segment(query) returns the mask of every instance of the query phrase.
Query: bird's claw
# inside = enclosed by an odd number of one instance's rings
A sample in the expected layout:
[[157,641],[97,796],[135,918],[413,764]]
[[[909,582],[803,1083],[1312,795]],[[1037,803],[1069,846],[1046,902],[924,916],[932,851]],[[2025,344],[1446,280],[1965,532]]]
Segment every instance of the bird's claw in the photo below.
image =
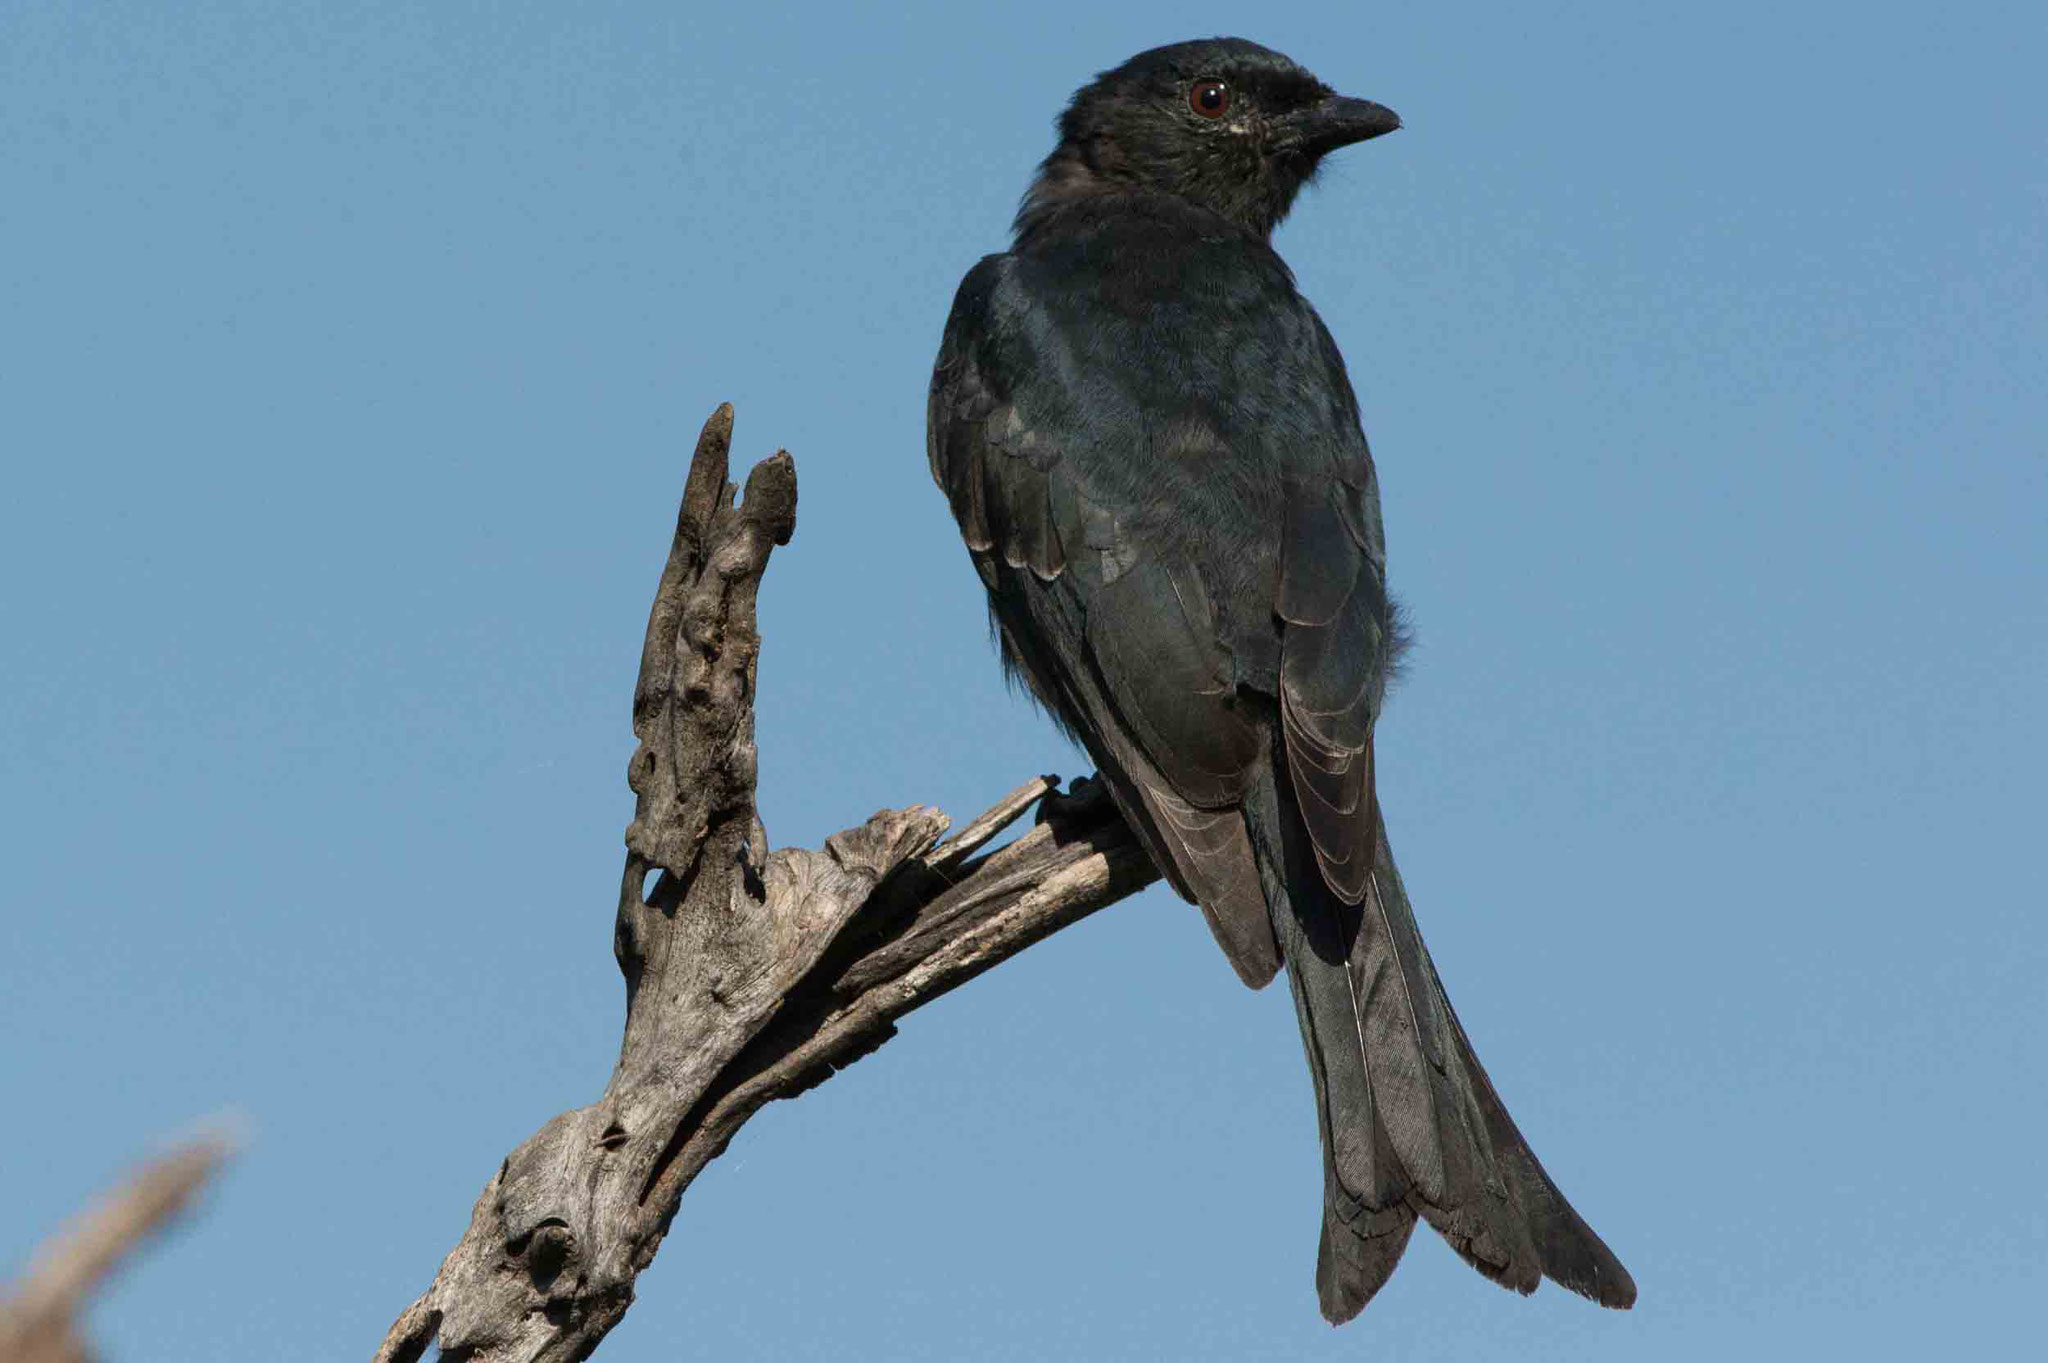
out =
[[1034,820],[1036,824],[1056,823],[1069,824],[1097,820],[1111,808],[1111,800],[1105,784],[1096,775],[1074,778],[1066,791],[1052,790],[1041,798]]

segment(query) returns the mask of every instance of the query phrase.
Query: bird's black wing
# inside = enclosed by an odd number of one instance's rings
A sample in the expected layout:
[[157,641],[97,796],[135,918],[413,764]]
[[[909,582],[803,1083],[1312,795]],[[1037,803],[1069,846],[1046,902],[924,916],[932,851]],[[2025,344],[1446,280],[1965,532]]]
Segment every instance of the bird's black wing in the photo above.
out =
[[[1056,718],[1088,748],[1120,806],[1175,890],[1201,907],[1226,955],[1245,982],[1262,986],[1278,969],[1279,957],[1241,805],[1264,753],[1263,727],[1244,711],[1236,688],[1240,673],[1260,660],[1234,657],[1223,641],[1212,572],[1146,533],[1148,497],[1128,479],[1127,443],[1138,438],[1126,394],[1060,381],[1072,373],[1022,308],[1005,306],[1009,257],[989,257],[964,280],[942,343],[930,394],[928,456],[989,592],[1006,659]],[[1165,445],[1202,438],[1192,429],[1152,434]],[[1278,654],[1268,627],[1267,664]]]
[[1373,776],[1373,731],[1396,641],[1375,508],[1368,505],[1369,482],[1309,469],[1286,485],[1285,518],[1281,533],[1282,572],[1273,609],[1284,625],[1278,696],[1282,732],[1293,789],[1321,871],[1331,891],[1347,905],[1362,901],[1374,866],[1377,812]]

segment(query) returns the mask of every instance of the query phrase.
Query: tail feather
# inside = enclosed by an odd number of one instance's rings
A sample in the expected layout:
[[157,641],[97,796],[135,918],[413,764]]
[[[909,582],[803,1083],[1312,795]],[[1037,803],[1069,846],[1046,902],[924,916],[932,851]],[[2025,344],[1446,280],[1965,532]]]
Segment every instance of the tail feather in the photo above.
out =
[[1327,1320],[1337,1324],[1355,1317],[1390,1277],[1406,1248],[1418,1218],[1404,1202],[1372,1208],[1340,1186],[1326,1160],[1326,1189],[1323,1223],[1319,1239],[1316,1280],[1320,1309]]
[[[1378,1114],[1393,1133],[1410,1126],[1427,1126],[1416,1140],[1444,1173],[1433,1183],[1409,1165],[1417,1176],[1409,1194],[1417,1209],[1468,1263],[1494,1281],[1525,1294],[1534,1291],[1541,1278],[1540,1256],[1502,1172],[1491,1132],[1455,1047],[1430,1055],[1431,1105],[1425,1116],[1400,1103],[1398,1094],[1384,1096]],[[1384,938],[1384,951],[1398,959],[1409,1006],[1407,1023],[1424,1035],[1442,1038],[1450,1031],[1447,1003],[1417,928],[1382,827],[1376,830],[1376,859],[1364,907],[1369,933]],[[1374,1031],[1395,1033],[1404,1019],[1390,1016],[1367,1030],[1366,1065],[1377,1076],[1382,1069],[1381,1053],[1372,1044]]]
[[1482,1066],[1438,981],[1435,986],[1450,1018],[1459,1056],[1469,1076],[1512,1194],[1524,1218],[1540,1259],[1543,1274],[1570,1290],[1612,1309],[1628,1309],[1636,1302],[1637,1288],[1630,1274],[1604,1242],[1567,1201],[1516,1126]]
[[1391,1275],[1419,1217],[1427,1220],[1473,1268],[1504,1286],[1528,1294],[1545,1275],[1605,1305],[1625,1307],[1634,1300],[1634,1285],[1618,1261],[1562,1197],[1509,1117],[1454,1013],[1420,937],[1383,828],[1377,830],[1376,862],[1362,904],[1346,905],[1325,883],[1283,784],[1260,792],[1252,822],[1276,937],[1282,945],[1317,1099],[1325,1166],[1325,1206],[1316,1273],[1324,1316],[1337,1323],[1356,1315]]

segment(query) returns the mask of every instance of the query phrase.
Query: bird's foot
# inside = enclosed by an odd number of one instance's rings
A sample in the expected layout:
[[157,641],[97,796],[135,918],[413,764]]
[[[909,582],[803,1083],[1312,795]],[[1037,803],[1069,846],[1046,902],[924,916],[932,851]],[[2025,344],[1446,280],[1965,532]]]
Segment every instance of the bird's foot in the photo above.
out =
[[1096,775],[1074,778],[1065,792],[1053,790],[1041,798],[1034,821],[1039,824],[1054,823],[1068,826],[1096,822],[1113,812],[1113,803],[1105,785]]

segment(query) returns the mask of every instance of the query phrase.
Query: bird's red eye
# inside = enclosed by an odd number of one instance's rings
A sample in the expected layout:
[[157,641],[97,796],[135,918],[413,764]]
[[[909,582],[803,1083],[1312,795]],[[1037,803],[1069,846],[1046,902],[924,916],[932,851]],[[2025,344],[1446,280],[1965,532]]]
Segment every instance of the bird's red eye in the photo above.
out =
[[1190,105],[1195,113],[1208,118],[1219,118],[1228,110],[1230,103],[1230,89],[1224,82],[1216,80],[1200,80],[1193,85],[1190,92]]

